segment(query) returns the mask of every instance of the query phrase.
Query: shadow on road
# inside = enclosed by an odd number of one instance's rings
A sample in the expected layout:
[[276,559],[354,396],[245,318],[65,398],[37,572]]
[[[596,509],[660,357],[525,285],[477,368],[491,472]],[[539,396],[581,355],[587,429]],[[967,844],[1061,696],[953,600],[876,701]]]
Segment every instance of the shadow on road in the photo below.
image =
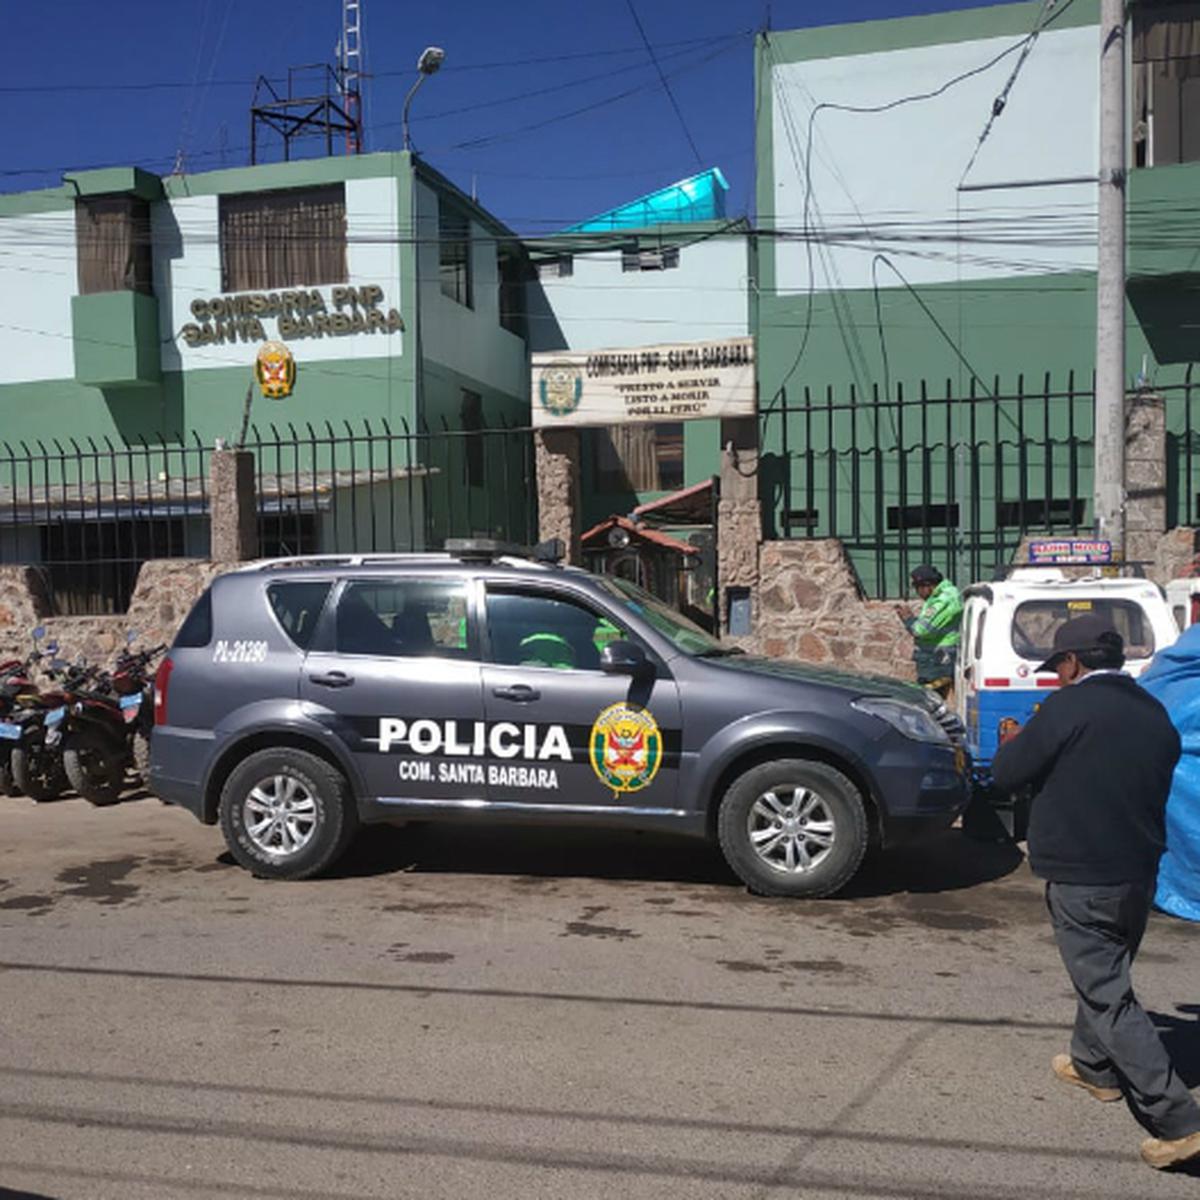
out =
[[1015,871],[1025,859],[1023,853],[1012,842],[996,843],[982,842],[966,837],[957,829],[950,829],[923,840],[871,855],[856,876],[838,896],[844,899],[879,897],[901,893],[931,894],[963,890],[1006,877]]
[[56,1200],[56,1198],[42,1193],[34,1193],[22,1190],[15,1190],[0,1186],[0,1200]]
[[[367,827],[330,874],[336,878],[372,876],[402,872],[483,874],[533,878],[581,878],[702,884],[738,888],[742,887],[713,843],[663,834],[576,829],[419,823],[403,827],[377,826]],[[1024,858],[1016,846],[976,843],[955,830],[947,830],[930,838],[868,857],[856,877],[838,898],[856,899],[904,893],[933,893],[962,890],[1009,875]]]

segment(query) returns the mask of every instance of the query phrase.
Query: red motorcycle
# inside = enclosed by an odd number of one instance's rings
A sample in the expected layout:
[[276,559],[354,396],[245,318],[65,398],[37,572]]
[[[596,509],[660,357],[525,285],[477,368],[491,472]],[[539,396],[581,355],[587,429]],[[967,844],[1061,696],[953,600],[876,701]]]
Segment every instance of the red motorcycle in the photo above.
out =
[[136,653],[125,650],[110,673],[100,672],[69,691],[66,721],[62,736],[62,754],[64,769],[73,789],[96,806],[115,804],[124,788],[127,770],[132,767],[144,776],[147,769],[153,709],[150,665],[167,647],[159,646]]

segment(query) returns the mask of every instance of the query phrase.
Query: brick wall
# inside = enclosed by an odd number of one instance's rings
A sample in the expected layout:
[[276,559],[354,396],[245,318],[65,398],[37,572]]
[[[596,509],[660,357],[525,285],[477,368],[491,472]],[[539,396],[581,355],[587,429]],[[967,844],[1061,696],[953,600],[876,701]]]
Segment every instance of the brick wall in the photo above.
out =
[[895,610],[895,603],[865,599],[840,541],[833,539],[765,542],[760,548],[758,597],[755,607],[755,635],[740,640],[746,649],[771,657],[796,659],[855,671],[913,680],[912,641]]

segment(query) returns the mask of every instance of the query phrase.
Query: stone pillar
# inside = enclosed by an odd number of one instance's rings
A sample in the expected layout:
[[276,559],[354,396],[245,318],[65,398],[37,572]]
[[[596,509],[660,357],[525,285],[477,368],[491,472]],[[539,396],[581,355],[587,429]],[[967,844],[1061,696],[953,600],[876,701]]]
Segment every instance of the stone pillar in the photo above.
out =
[[246,561],[258,557],[257,514],[253,455],[250,451],[228,449],[219,445],[212,455],[210,465],[209,490],[211,534],[211,560],[222,563]]
[[721,438],[720,495],[717,508],[717,572],[719,589],[718,614],[721,633],[727,633],[730,613],[730,588],[737,597],[742,591],[749,591],[752,620],[756,626],[758,618],[759,550],[762,537],[762,520],[759,496],[757,426],[755,418],[726,420],[722,422]]
[[581,563],[580,460],[580,430],[572,428],[540,429],[535,434],[535,461],[539,522],[539,540],[561,538],[568,548],[567,562],[577,565]]
[[1127,397],[1126,410],[1125,481],[1126,503],[1126,561],[1154,565],[1158,548],[1167,527],[1165,406],[1163,396],[1153,393],[1139,392]]

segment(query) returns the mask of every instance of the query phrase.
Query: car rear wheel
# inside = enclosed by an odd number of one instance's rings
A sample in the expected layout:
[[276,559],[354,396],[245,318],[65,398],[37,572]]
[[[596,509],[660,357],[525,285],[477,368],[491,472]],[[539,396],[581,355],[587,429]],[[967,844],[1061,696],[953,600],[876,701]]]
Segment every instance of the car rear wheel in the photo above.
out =
[[726,860],[751,891],[764,896],[811,898],[827,896],[841,889],[856,872],[868,847],[869,825],[861,793],[847,776],[827,764],[799,759],[781,759],[754,766],[736,779],[725,794],[718,815],[718,836]]
[[260,878],[304,879],[326,870],[343,853],[357,829],[357,814],[348,784],[340,772],[316,755],[296,749],[262,750],[247,757],[231,773],[222,790],[219,808],[220,823],[228,848],[239,863]]

